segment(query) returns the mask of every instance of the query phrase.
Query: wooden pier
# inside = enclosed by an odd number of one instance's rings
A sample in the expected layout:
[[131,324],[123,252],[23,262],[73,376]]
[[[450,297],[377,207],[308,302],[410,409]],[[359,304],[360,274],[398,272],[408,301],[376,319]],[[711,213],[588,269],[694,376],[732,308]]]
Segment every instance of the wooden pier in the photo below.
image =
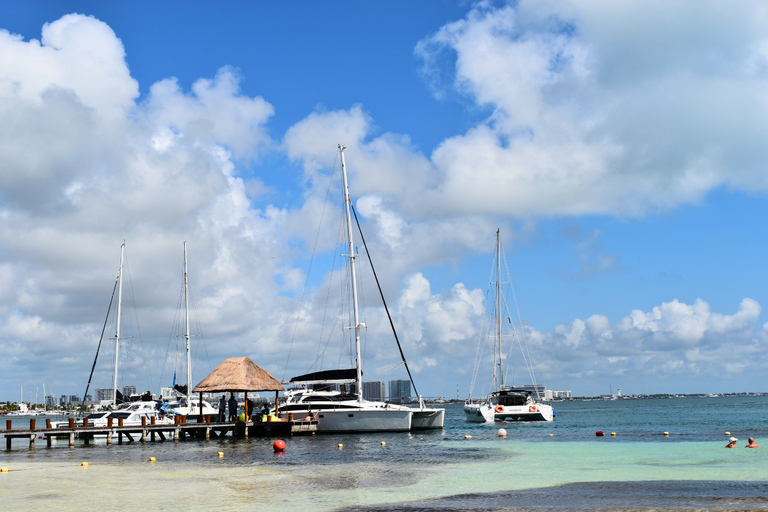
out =
[[239,422],[211,422],[209,417],[205,417],[203,422],[195,423],[187,423],[180,421],[174,424],[148,424],[124,426],[121,420],[117,426],[112,425],[96,427],[87,424],[79,425],[71,417],[68,426],[56,428],[51,427],[51,420],[47,419],[45,428],[36,428],[36,419],[30,419],[28,428],[12,429],[12,420],[6,420],[6,430],[0,430],[6,441],[6,449],[10,451],[12,439],[28,439],[30,448],[34,448],[37,439],[45,438],[47,447],[52,447],[52,439],[69,439],[69,446],[74,446],[77,438],[87,445],[97,436],[106,438],[106,444],[111,444],[116,438],[118,444],[134,442],[161,441],[172,440],[221,438],[229,434],[238,437],[281,437],[306,434],[313,435],[317,428],[317,421]]

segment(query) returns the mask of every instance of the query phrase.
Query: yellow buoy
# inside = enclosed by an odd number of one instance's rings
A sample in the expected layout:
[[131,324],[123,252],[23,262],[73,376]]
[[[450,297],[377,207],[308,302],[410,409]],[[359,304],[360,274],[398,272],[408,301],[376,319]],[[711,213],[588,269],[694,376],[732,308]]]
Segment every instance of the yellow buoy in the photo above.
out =
[[383,446],[387,445],[386,444],[386,442],[382,441],[380,444]]
[[218,456],[220,457],[224,457],[224,453],[220,451],[219,453],[218,451]]
[[150,462],[152,462],[156,461],[156,458],[153,456],[152,455],[149,459]]
[[663,432],[663,435],[668,436],[669,436],[669,432]]
[[729,432],[725,432],[725,436],[726,435],[730,436],[732,434]]
[[343,448],[343,444],[339,443],[338,446],[338,448],[341,448],[339,449]]
[[611,436],[616,436],[617,435],[616,432],[611,432]]
[[555,434],[550,433],[549,436],[551,437]]
[[84,467],[86,467],[90,464],[89,463],[84,461],[83,463],[82,461],[80,465]]
[[465,439],[471,439],[471,435],[465,435]]
[[1,469],[0,467],[0,472],[4,473],[9,472],[9,469],[6,467],[2,467]]

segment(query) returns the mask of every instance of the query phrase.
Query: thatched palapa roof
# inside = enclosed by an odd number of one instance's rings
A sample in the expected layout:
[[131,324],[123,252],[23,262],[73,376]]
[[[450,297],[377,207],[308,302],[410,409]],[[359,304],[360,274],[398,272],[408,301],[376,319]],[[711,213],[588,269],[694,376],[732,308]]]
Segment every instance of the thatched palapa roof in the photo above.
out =
[[192,392],[250,391],[284,391],[283,385],[268,372],[257,365],[247,357],[228,358],[194,388]]

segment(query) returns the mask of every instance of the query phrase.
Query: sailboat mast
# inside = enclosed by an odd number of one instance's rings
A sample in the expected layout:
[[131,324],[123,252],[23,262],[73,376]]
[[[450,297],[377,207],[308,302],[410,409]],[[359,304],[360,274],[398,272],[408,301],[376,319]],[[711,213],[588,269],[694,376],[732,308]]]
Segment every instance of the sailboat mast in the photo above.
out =
[[115,353],[114,380],[113,385],[113,406],[117,406],[118,367],[119,355],[119,348],[120,332],[122,308],[122,289],[123,273],[124,257],[125,241],[121,246],[121,253],[118,286],[118,299],[117,316],[115,342],[116,340]]
[[190,339],[189,318],[188,282],[187,261],[186,240],[184,243],[184,282],[185,304],[185,320],[186,326],[185,330],[186,352],[187,380],[187,396],[191,398],[192,381]]
[[496,333],[498,365],[499,385],[499,389],[502,389],[504,385],[504,378],[502,366],[502,332],[501,309],[501,267],[500,258],[501,254],[500,247],[500,230],[497,228],[497,242],[496,246],[497,252],[496,256],[497,266],[496,299],[497,299],[496,310]]
[[362,374],[361,361],[360,338],[360,330],[362,326],[359,321],[358,301],[356,281],[355,260],[356,258],[354,248],[350,201],[344,153],[345,146],[339,144],[342,174],[345,202],[345,208],[349,245],[349,254],[345,256],[350,257],[350,265],[352,292],[353,312],[353,318],[355,334],[356,374],[356,394],[360,403],[363,399],[362,390]]

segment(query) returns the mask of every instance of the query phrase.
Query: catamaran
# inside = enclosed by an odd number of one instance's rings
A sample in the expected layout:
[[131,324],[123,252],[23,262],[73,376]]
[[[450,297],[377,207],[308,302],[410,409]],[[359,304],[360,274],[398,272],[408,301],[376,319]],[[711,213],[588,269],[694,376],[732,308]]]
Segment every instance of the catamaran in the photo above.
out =
[[[509,386],[505,385],[502,361],[502,298],[501,247],[500,230],[496,232],[496,250],[495,311],[494,315],[495,323],[494,341],[493,348],[494,370],[493,380],[494,390],[483,399],[478,401],[468,400],[464,406],[465,417],[467,422],[517,421],[553,421],[555,412],[551,406],[542,402],[539,396],[531,396],[540,389],[536,385],[530,361],[526,359],[530,375],[533,381],[532,389]],[[475,373],[476,378],[481,361],[478,357]],[[509,314],[503,316],[509,319]]]
[[[293,413],[300,416],[311,415],[318,421],[318,432],[366,432],[403,431],[444,428],[444,409],[426,407],[420,396],[419,407],[413,407],[385,402],[363,399],[361,348],[360,343],[360,332],[365,326],[359,318],[357,280],[355,268],[356,254],[353,239],[351,207],[343,145],[339,144],[345,213],[346,231],[348,239],[348,252],[351,287],[355,351],[355,367],[351,368],[313,372],[292,378],[287,384],[301,386],[285,392],[285,404],[280,407],[281,413]],[[329,389],[333,384],[352,386],[348,393]]]

